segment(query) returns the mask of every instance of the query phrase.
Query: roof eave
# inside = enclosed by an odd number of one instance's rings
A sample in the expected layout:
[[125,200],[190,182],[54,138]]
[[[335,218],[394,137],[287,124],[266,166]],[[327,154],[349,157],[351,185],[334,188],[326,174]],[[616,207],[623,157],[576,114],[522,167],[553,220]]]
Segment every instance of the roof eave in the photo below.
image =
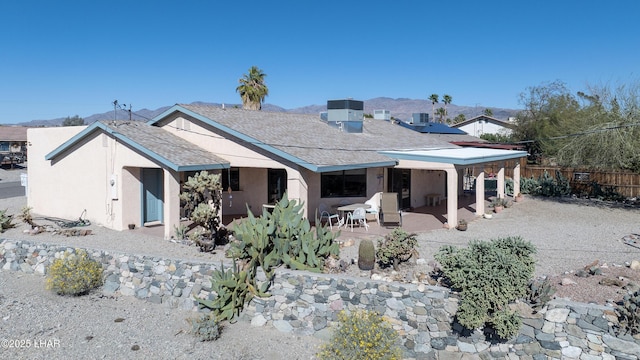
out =
[[56,148],[52,151],[45,155],[45,160],[52,160],[72,146],[79,142],[84,138],[95,131],[107,128],[101,122],[95,122]]
[[337,171],[352,170],[368,168],[385,167],[393,167],[397,165],[397,161],[395,160],[386,161],[371,163],[351,164],[345,165],[337,165],[316,167],[314,172],[321,173]]
[[431,156],[423,154],[417,154],[388,151],[381,151],[380,154],[401,160],[407,160],[422,161],[438,163],[445,163],[457,165],[469,165],[492,162],[509,160],[521,158],[527,156],[527,152],[525,151],[503,150],[506,152],[502,154],[480,156],[476,156],[464,158],[441,156]]

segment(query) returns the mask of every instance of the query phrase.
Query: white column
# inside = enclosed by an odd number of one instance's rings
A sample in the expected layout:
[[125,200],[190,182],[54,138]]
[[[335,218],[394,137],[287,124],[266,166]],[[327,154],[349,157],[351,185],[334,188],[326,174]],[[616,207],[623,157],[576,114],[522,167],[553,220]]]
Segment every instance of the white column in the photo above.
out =
[[480,171],[476,179],[475,189],[476,193],[476,215],[480,215],[480,216],[484,215],[485,211],[485,182],[484,171]]
[[505,196],[505,179],[504,172],[505,174],[504,167],[504,162],[500,162],[500,168],[497,175],[497,197],[500,198],[504,198]]
[[514,183],[514,194],[512,195],[517,196],[520,192],[520,159],[516,159],[516,164],[513,171],[514,175],[513,179]]
[[456,227],[458,222],[457,216],[458,204],[458,174],[457,169],[454,168],[450,169],[446,169],[447,177],[447,208],[448,228],[452,229]]
[[174,229],[180,225],[180,202],[179,195],[180,191],[179,174],[172,170],[164,169],[164,210],[163,208],[164,216],[164,239],[170,239],[174,232]]

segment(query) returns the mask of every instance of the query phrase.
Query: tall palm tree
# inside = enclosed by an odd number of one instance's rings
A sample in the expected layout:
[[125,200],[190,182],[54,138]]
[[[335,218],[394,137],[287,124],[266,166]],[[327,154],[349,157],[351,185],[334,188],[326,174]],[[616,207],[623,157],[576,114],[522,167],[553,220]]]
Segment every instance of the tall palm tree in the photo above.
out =
[[443,108],[441,107],[437,109],[436,113],[439,117],[439,123],[443,123],[444,122],[444,118],[446,114],[446,110]]
[[432,118],[435,118],[435,103],[438,103],[439,97],[439,95],[435,94],[431,94],[433,95],[429,96],[429,100],[433,101],[432,102]]
[[444,96],[443,94],[443,99],[445,114],[445,116],[448,115],[447,109],[447,105],[452,103],[452,98],[450,95],[446,94]]
[[264,82],[266,75],[262,70],[255,66],[253,66],[249,69],[248,74],[244,74],[242,78],[238,80],[240,84],[235,90],[240,94],[243,104],[243,109],[256,110],[261,110],[261,105],[268,93],[268,88]]

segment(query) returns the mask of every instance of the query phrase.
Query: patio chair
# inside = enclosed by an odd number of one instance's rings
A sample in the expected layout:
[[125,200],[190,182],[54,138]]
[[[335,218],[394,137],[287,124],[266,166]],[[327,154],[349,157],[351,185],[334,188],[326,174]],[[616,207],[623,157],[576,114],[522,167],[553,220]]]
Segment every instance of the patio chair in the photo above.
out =
[[370,208],[369,208],[365,210],[367,214],[372,216],[375,217],[376,222],[380,225],[380,215],[379,217],[380,208],[381,196],[382,192],[376,192],[369,200],[365,201],[365,204],[370,205]]
[[398,206],[398,200],[397,193],[382,193],[381,198],[381,206],[380,211],[381,221],[383,225],[390,223],[395,223],[402,227],[402,216]]
[[321,222],[326,219],[330,226],[331,231],[332,229],[334,220],[335,222],[338,227],[342,226],[344,220],[340,217],[338,213],[332,213],[331,209],[326,205],[326,204],[322,203],[319,206],[318,210],[320,213],[320,220]]
[[366,221],[366,214],[365,209],[360,207],[360,208],[355,209],[354,211],[347,214],[347,225],[350,224],[352,233],[353,231],[353,227],[355,222],[357,222],[359,227],[360,226],[364,226],[367,232],[369,226]]

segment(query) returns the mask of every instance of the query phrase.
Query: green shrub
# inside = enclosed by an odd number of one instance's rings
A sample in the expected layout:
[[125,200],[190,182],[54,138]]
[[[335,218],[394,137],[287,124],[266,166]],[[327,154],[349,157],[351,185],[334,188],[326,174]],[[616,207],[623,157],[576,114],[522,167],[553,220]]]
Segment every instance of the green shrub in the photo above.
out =
[[8,229],[15,227],[15,224],[13,224],[13,215],[6,215],[7,209],[4,210],[0,210],[0,233],[1,233]]
[[338,314],[339,323],[338,327],[331,337],[330,341],[322,346],[321,351],[316,355],[320,359],[339,359],[352,360],[387,359],[389,360],[402,358],[402,352],[397,344],[398,338],[398,334],[391,326],[388,322],[375,312],[363,310],[357,310],[348,315],[344,311]]
[[493,326],[499,336],[506,339],[516,334],[519,327],[519,318],[504,312],[508,304],[527,295],[528,284],[533,274],[535,266],[535,260],[532,255],[536,252],[535,248],[530,242],[526,242],[519,237],[498,238],[490,241],[470,241],[468,248],[458,248],[448,245],[441,247],[435,255],[435,259],[439,262],[445,279],[450,283],[453,289],[460,292],[461,300],[456,316],[460,324],[469,329],[474,329],[488,325]]
[[188,320],[192,327],[192,333],[202,341],[208,341],[217,340],[221,333],[221,327],[219,324],[219,320],[214,316],[208,314],[206,315],[202,315],[196,318],[192,318]]
[[401,228],[395,228],[391,233],[386,235],[383,240],[379,240],[376,256],[380,264],[384,267],[392,266],[397,271],[399,263],[410,259],[412,255],[416,252],[415,248],[417,244],[416,234],[409,234]]
[[523,194],[534,194],[538,185],[538,180],[533,177],[528,178],[523,176],[520,180],[520,192]]
[[374,269],[375,263],[376,253],[374,245],[371,239],[362,239],[359,245],[358,254],[358,266],[360,270],[370,270]]
[[533,195],[536,195],[548,197],[559,197],[563,196],[570,195],[571,191],[571,187],[568,179],[563,176],[560,171],[556,171],[555,178],[550,175],[545,171],[537,180],[538,184],[533,193]]
[[76,250],[75,253],[71,251],[65,251],[61,257],[53,261],[49,268],[46,283],[47,289],[52,290],[61,295],[82,295],[88,293],[89,291],[102,285],[103,281],[103,272],[102,265],[97,261],[89,257],[86,251],[82,250]]

